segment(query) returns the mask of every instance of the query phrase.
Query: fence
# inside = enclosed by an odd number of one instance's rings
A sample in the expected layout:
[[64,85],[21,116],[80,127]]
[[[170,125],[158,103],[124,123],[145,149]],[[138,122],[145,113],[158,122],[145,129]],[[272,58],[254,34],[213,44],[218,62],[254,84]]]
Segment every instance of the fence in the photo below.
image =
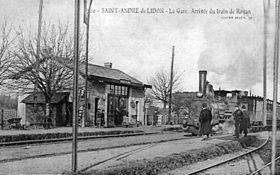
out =
[[0,111],[1,121],[0,119],[1,129],[3,129],[5,125],[5,124],[8,119],[16,118],[17,116],[17,111],[13,109],[1,109]]

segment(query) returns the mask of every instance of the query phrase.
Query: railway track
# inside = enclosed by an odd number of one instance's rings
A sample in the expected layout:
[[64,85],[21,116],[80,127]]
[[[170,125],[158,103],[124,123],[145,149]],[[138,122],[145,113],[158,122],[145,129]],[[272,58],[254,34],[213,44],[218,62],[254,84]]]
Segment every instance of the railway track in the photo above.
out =
[[154,146],[159,143],[149,143],[151,144],[146,144],[139,148],[137,148],[133,150],[127,151],[123,153],[115,155],[116,156],[109,157],[109,158],[96,163],[83,169],[79,170],[79,173],[83,173],[92,168],[101,164],[105,163],[114,159],[118,161],[124,158],[134,154],[140,152],[144,150],[146,150]]
[[[186,137],[184,138],[171,138],[164,140],[150,141],[144,141],[139,143],[127,144],[128,145],[124,144],[111,146],[102,147],[98,148],[88,148],[80,150],[78,150],[79,153],[90,152],[100,151],[105,150],[120,148],[125,147],[135,146],[139,146],[143,145],[144,147],[148,145],[153,145],[159,143],[174,141],[185,139],[197,138],[195,137]],[[70,150],[65,150],[60,152],[47,153],[31,155],[27,155],[22,157],[18,157],[2,159],[0,160],[0,164],[3,163],[17,161],[31,159],[45,157],[52,157],[70,154],[73,152]],[[5,147],[0,148],[0,151],[2,148],[4,149],[12,147],[16,148],[20,146],[24,149],[26,149],[25,148],[21,146],[26,146],[24,145],[12,145],[14,146]],[[125,134],[125,137],[134,136],[142,136],[139,134]],[[50,142],[46,144],[58,144],[63,143],[61,142]],[[144,134],[141,135],[148,135],[157,134],[159,133],[148,133]],[[34,144],[41,145],[40,142],[38,143],[32,143]],[[102,138],[111,138],[108,136],[104,137]],[[101,138],[103,137],[98,137],[98,139]],[[69,141],[65,141],[63,142],[68,142]]]
[[[255,171],[251,173],[250,174],[250,175],[254,175],[259,173],[260,172],[265,168],[266,168],[272,164],[272,162],[267,163],[265,166],[264,166]],[[280,160],[280,156],[279,156],[278,157],[277,156],[275,160],[276,162]]]
[[[266,146],[269,147],[265,149],[266,151],[266,152],[262,151],[261,150],[260,154],[262,158],[265,162],[266,164],[260,168],[255,171],[254,171],[249,175],[254,175],[260,173],[262,173],[262,169],[263,170],[268,167],[272,164],[271,159],[271,143],[272,145],[271,140],[270,143]],[[277,152],[275,160],[276,165],[275,169],[276,171],[275,173],[279,174],[280,172],[280,143],[279,136],[276,143],[276,154]],[[267,150],[269,150],[268,152],[270,153],[267,153]]]
[[[110,161],[118,161],[124,159],[129,156],[133,155],[140,152],[151,148],[157,145],[157,143],[166,142],[168,142],[174,140],[179,140],[177,139],[171,139],[173,140],[168,140],[156,142],[148,142],[140,144],[136,144],[140,146],[138,147],[137,147],[126,149],[122,152],[119,154],[114,154],[111,156],[109,156],[105,159],[95,162],[95,163],[81,169],[80,172],[86,172],[96,166],[101,166],[105,163],[106,164]],[[223,162],[224,163],[220,163],[216,164],[215,166],[207,167],[191,173],[192,174],[194,174],[205,171],[206,170],[222,164],[228,162],[246,155],[256,151],[260,149],[265,145],[267,144],[268,140],[268,138],[266,138],[262,145],[255,149],[250,151],[245,154],[240,155]],[[64,152],[64,153],[49,155],[40,155],[32,157],[28,157],[17,159],[11,160],[13,159],[0,161],[0,163],[10,162],[11,161],[27,159],[39,157],[58,156],[62,155],[69,154],[69,152]],[[98,149],[84,150],[78,152],[88,152],[97,151],[115,148],[121,148],[125,146],[121,145],[119,147],[105,148]],[[131,146],[136,146],[134,145],[127,145],[128,147]],[[188,139],[190,138],[186,138],[184,139]],[[193,138],[195,137],[190,137]]]
[[[254,149],[242,154],[235,156],[224,161],[220,162],[204,167],[203,167],[200,169],[198,169],[190,173],[189,174],[189,175],[193,175],[205,172],[206,171],[222,165],[234,161],[243,157],[251,154],[256,152],[262,148],[268,143],[269,139],[268,134],[267,137],[265,140],[261,145]],[[254,173],[255,174],[257,173],[266,167],[270,165],[265,165],[267,166],[263,167]],[[278,159],[280,159],[279,156]]]
[[[35,144],[46,143],[51,143],[60,142],[71,141],[72,139],[72,137],[67,137],[69,138],[63,138],[49,139],[31,140],[20,141],[10,142],[2,142],[0,143],[0,147],[9,146],[27,145]],[[123,137],[138,136],[147,135],[158,134],[158,132],[150,132],[148,133],[132,133],[126,134],[108,135],[90,136],[86,136],[78,137],[78,141],[79,140],[95,139],[108,138]]]

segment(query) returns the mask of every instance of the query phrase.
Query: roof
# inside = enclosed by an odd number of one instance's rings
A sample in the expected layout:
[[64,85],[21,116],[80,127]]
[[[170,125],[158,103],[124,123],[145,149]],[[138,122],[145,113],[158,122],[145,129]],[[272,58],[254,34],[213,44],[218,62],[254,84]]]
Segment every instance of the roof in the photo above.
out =
[[[27,103],[32,104],[36,103],[43,104],[45,103],[45,97],[43,93],[39,93],[37,94],[37,98],[35,99],[34,95],[36,94],[32,93],[21,101],[23,103]],[[69,92],[59,92],[52,96],[51,101],[52,104],[56,104],[61,102],[64,99],[69,96]]]
[[[98,79],[104,79],[109,81],[112,80],[115,82],[123,84],[127,84],[145,86],[142,82],[121,71],[117,69],[105,67],[103,66],[91,64],[88,64],[88,73],[89,77],[92,77]],[[84,70],[84,64],[80,69],[82,73],[86,72]]]
[[[144,84],[140,81],[121,71],[120,70],[103,66],[91,64],[89,62],[88,67],[88,72],[89,78],[106,81],[107,82],[111,82],[121,84],[127,84],[133,86],[151,88],[153,86]],[[72,61],[70,59],[57,57],[56,61],[57,61],[61,64],[63,64],[70,69],[73,69]],[[18,79],[23,74],[31,70],[34,66],[35,65],[31,65],[24,70],[20,72],[13,74],[10,78],[14,79]],[[82,63],[80,67],[80,72],[81,74],[85,74],[85,63]],[[42,59],[39,64],[43,63],[46,59]],[[67,60],[66,62],[64,61]]]

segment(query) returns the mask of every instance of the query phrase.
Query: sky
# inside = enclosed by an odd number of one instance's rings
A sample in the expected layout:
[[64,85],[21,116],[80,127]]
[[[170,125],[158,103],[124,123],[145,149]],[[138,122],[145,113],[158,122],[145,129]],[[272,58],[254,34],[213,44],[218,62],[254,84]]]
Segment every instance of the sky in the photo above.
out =
[[[207,79],[216,89],[234,90],[238,89],[250,91],[254,94],[262,96],[263,90],[263,31],[263,2],[258,0],[144,0],[93,0],[92,11],[90,18],[90,40],[89,51],[90,63],[102,65],[106,62],[113,62],[113,68],[119,69],[127,73],[145,83],[156,72],[162,69],[169,73],[171,64],[172,46],[175,46],[174,69],[178,74],[182,74],[181,79],[181,86],[183,91],[198,91],[198,70],[208,70]],[[0,0],[0,25],[6,19],[17,29],[20,25],[25,31],[37,33],[39,0]],[[51,24],[68,23],[73,30],[74,16],[74,0],[44,0],[43,11],[43,20]],[[272,98],[273,43],[274,27],[273,8],[274,4],[271,2],[268,25],[268,62],[267,66],[268,74],[268,97]],[[83,4],[81,0],[81,31],[86,30],[83,22]],[[121,13],[130,8],[138,8],[139,13]],[[116,13],[109,13],[109,8],[118,8]],[[156,9],[157,13],[147,13]],[[163,8],[164,13],[160,13]]]

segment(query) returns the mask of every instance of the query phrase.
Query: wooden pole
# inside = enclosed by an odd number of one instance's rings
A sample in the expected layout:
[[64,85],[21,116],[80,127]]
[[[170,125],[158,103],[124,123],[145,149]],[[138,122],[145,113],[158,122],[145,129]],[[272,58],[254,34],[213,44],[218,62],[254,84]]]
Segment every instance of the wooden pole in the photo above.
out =
[[38,103],[37,105],[38,97],[38,86],[39,70],[38,72],[39,66],[40,49],[41,32],[42,21],[42,17],[43,1],[44,0],[40,0],[39,7],[38,25],[37,39],[37,43],[36,54],[37,54],[35,62],[36,62],[35,66],[36,66],[35,68],[36,76],[34,88],[34,101],[35,101],[34,105],[34,115],[38,115],[36,114],[35,113],[39,112],[37,110]]
[[85,72],[85,104],[84,119],[85,121],[88,117],[88,63],[89,41],[89,32],[90,16],[90,11],[92,3],[92,0],[90,0],[89,6],[87,9],[87,0],[84,0],[84,22],[86,25],[86,49]]
[[263,125],[266,126],[267,126],[267,93],[266,94],[267,86],[266,88],[267,82],[266,84],[267,74],[266,68],[267,64],[267,31],[267,21],[268,9],[266,4],[266,0],[263,0],[264,16],[264,41],[263,48],[264,46],[263,55]]
[[[39,56],[40,50],[40,45],[41,33],[42,17],[42,16],[43,0],[40,0],[39,8],[39,12],[38,25],[37,41],[37,54],[38,55],[36,56]],[[37,57],[36,62],[36,68],[38,68],[38,62],[39,64],[38,59],[38,58],[39,57]]]
[[171,65],[171,69],[170,82],[170,86],[169,101],[169,106],[168,121],[170,125],[171,116],[172,100],[172,96],[173,80],[173,72],[174,58],[174,54],[175,46],[173,46],[172,49],[172,54]]
[[79,59],[79,26],[80,20],[79,22],[80,10],[80,0],[75,0],[75,6],[74,33],[74,76],[73,87],[74,85],[73,92],[73,116],[72,133],[73,137],[72,144],[72,172],[76,173],[77,171],[77,143],[78,123],[78,84],[79,66],[78,67]]
[[275,5],[276,22],[275,29],[275,34],[274,53],[274,61],[273,82],[273,112],[272,131],[272,148],[271,163],[272,161],[271,169],[271,173],[274,174],[275,174],[275,167],[276,149],[276,141],[277,123],[277,102],[278,84],[278,68],[279,50],[279,0],[276,0]]
[[5,110],[1,109],[1,128],[3,131],[4,127],[4,111]]

